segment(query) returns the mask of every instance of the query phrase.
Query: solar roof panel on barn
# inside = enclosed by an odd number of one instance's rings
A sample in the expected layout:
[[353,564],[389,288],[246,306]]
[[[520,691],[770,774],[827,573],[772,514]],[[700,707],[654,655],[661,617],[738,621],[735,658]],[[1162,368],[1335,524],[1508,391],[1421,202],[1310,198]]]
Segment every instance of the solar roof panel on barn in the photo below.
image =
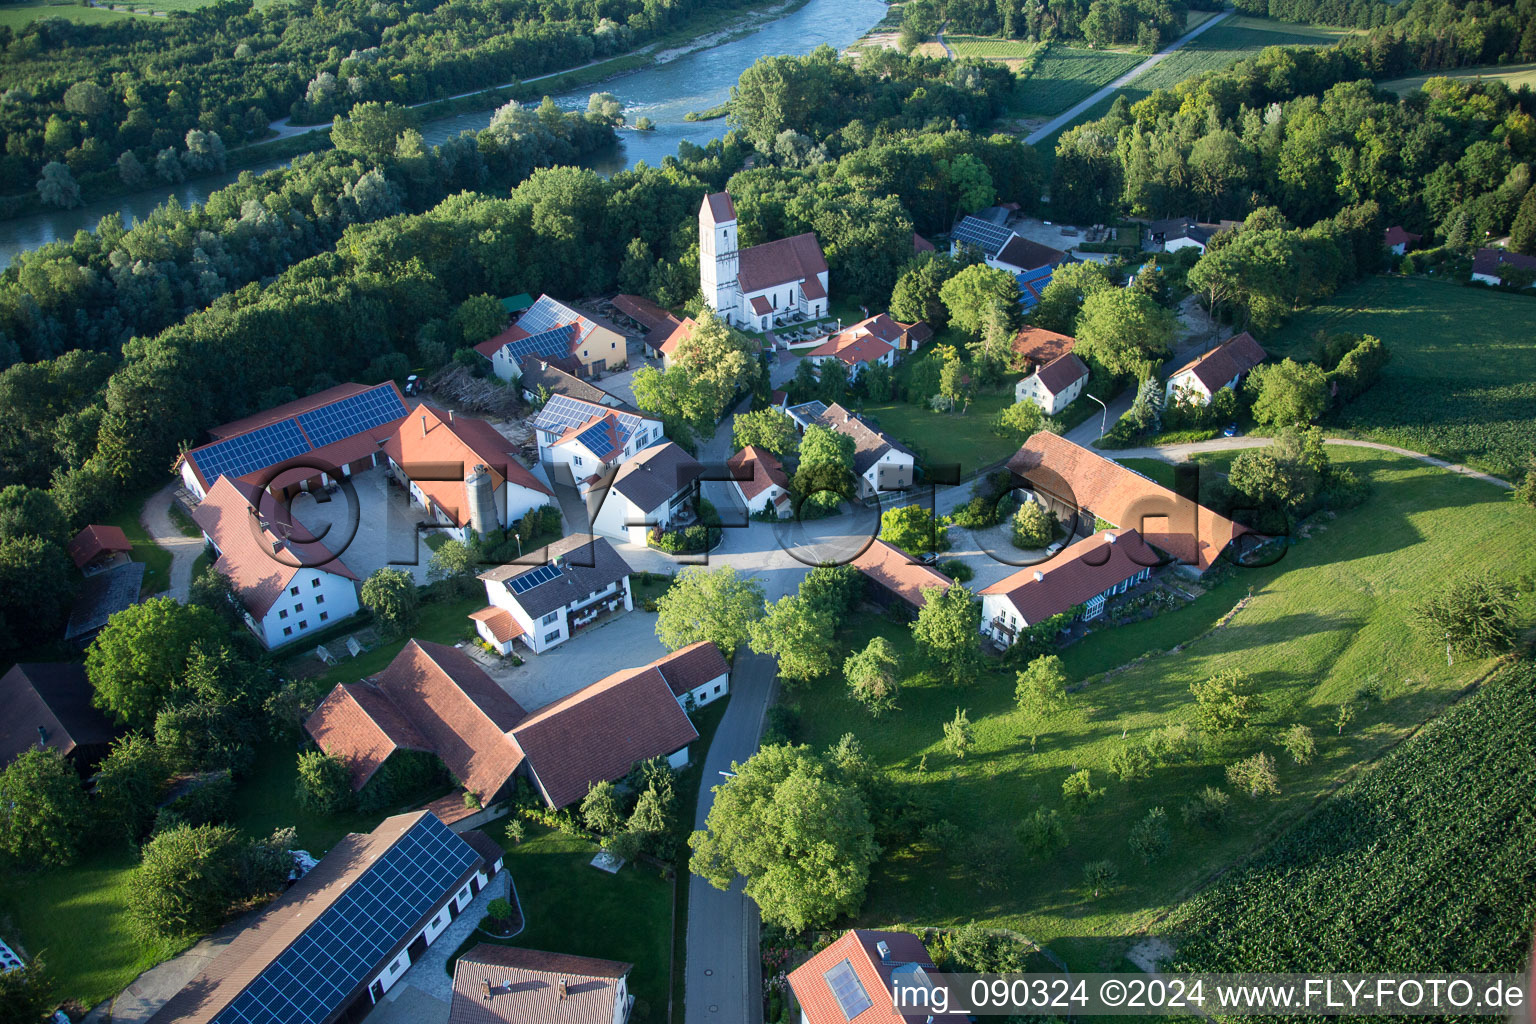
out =
[[996,255],[1008,241],[1013,233],[1008,229],[973,216],[966,216],[951,233],[951,239],[956,242],[977,246],[990,257]]
[[398,392],[388,383],[297,416],[299,422],[315,447],[320,447],[405,416],[406,410]]
[[211,483],[222,474],[237,478],[283,461],[305,454],[312,448],[294,420],[286,419],[199,449],[194,454],[204,477]]

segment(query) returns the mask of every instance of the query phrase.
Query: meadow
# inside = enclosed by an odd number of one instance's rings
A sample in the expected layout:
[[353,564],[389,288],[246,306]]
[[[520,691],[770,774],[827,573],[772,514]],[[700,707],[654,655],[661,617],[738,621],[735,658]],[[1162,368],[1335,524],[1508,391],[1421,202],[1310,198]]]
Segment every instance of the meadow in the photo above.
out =
[[1476,467],[1509,478],[1536,452],[1536,350],[1529,339],[1536,336],[1536,298],[1447,282],[1380,276],[1342,290],[1329,302],[1301,313],[1264,344],[1273,356],[1307,357],[1317,331],[1374,334],[1384,341],[1392,356],[1378,384],[1328,419],[1325,426]]
[[1419,88],[1432,77],[1442,77],[1454,79],[1471,79],[1487,82],[1500,81],[1510,89],[1517,90],[1523,85],[1536,86],[1536,62],[1499,66],[1478,66],[1439,71],[1433,74],[1426,74],[1385,81],[1378,83],[1381,88],[1402,95]]
[[1017,110],[1021,116],[1052,116],[1067,109],[1138,65],[1145,57],[1139,54],[1114,51],[1085,49],[1052,44],[1037,62],[1033,71],[1019,85]]
[[[1075,970],[1115,969],[1134,936],[1227,868],[1305,817],[1320,799],[1450,703],[1489,663],[1461,657],[1448,668],[1441,649],[1422,643],[1410,625],[1411,611],[1429,589],[1445,582],[1447,566],[1514,573],[1536,569],[1536,552],[1497,550],[1487,538],[1522,535],[1536,525],[1536,512],[1513,503],[1496,487],[1382,452],[1334,448],[1329,455],[1370,480],[1374,493],[1364,506],[1319,523],[1273,567],[1232,570],[1184,608],[1130,625],[1100,628],[1063,651],[1068,677],[1080,687],[1067,711],[1040,725],[1037,748],[1030,748],[1036,723],[1013,706],[1013,672],[995,665],[967,688],[940,682],[921,663],[903,626],[875,616],[856,621],[843,637],[853,650],[878,632],[898,645],[907,679],[895,710],[876,722],[849,700],[838,677],[815,682],[790,696],[800,705],[801,739],[822,748],[851,731],[892,781],[912,788],[956,826],[956,838],[942,848],[920,845],[885,854],[874,870],[859,924],[955,925],[969,921],[1016,929],[1047,945]],[[1258,723],[1245,733],[1207,744],[1191,759],[1127,783],[1110,773],[1113,756],[1157,727],[1193,722],[1190,686],[1229,668],[1252,676],[1266,702]],[[1179,811],[1204,786],[1224,786],[1224,766],[1261,749],[1278,761],[1280,795],[1256,800],[1234,795],[1226,827],[1210,832],[1185,825]],[[1057,810],[1066,824],[1067,845],[1048,856],[1030,856],[1014,829],[1038,807]],[[1156,806],[1167,811],[1173,845],[1165,857],[1146,865],[1126,844],[1131,827]],[[1271,742],[1278,729],[1305,724],[1317,740],[1317,758],[1297,766]],[[963,761],[944,750],[941,727],[959,708],[968,709],[976,740]],[[1085,767],[1104,795],[1076,812],[1065,807],[1060,786],[1067,775]],[[1106,858],[1118,867],[1118,879],[1095,899],[1083,867]],[[1337,707],[1358,702],[1358,714],[1339,734]],[[1369,682],[1379,695],[1359,696]]]
[[24,0],[20,2],[0,5],[0,26],[18,30],[35,21],[44,18],[61,18],[81,24],[102,24],[134,16],[126,12],[118,12],[77,3],[61,3],[39,2],[35,0]]

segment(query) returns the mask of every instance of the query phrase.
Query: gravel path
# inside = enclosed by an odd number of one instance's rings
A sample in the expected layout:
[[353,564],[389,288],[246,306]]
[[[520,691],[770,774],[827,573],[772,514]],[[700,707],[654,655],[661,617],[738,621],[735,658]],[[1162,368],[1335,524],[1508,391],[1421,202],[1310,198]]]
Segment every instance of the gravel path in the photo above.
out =
[[[1272,439],[1265,437],[1224,437],[1206,441],[1110,451],[1103,452],[1109,458],[1147,458],[1170,462],[1187,461],[1190,456],[1204,452],[1234,450],[1268,446]],[[1489,483],[1504,489],[1512,489],[1514,485],[1506,480],[1461,464],[1452,463],[1427,454],[1381,443],[1347,438],[1325,438],[1325,444],[1364,448],[1388,452],[1415,459],[1432,466]]]
[[154,542],[172,553],[169,595],[179,602],[185,603],[189,597],[193,565],[204,549],[202,537],[190,537],[183,535],[172,520],[169,513],[175,491],[181,484],[177,478],[150,497],[141,511],[139,521]]

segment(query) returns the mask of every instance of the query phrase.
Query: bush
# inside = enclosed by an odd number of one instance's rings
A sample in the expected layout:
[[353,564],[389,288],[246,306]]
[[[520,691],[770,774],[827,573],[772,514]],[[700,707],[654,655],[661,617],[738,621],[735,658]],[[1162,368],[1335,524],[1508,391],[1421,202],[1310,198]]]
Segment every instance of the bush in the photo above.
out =
[[1215,787],[1206,786],[1194,798],[1185,804],[1181,813],[1187,825],[1214,831],[1224,824],[1229,810],[1230,796],[1224,791]]
[[794,744],[799,736],[799,711],[790,705],[774,704],[766,713],[761,745]]
[[1063,796],[1069,807],[1081,807],[1093,802],[1104,794],[1104,788],[1094,788],[1091,783],[1090,770],[1085,768],[1068,776],[1063,782],[1062,787]]
[[1133,827],[1129,837],[1129,844],[1133,852],[1139,855],[1145,863],[1149,863],[1166,852],[1172,840],[1167,826],[1167,815],[1162,807],[1155,807],[1150,809],[1145,817]]
[[318,750],[300,752],[297,757],[297,777],[295,785],[295,797],[301,806],[310,812],[331,815],[351,807],[355,801],[349,770],[339,758]]
[[132,920],[150,937],[169,938],[204,933],[219,925],[232,907],[252,897],[278,891],[286,879],[292,864],[282,847],[292,841],[292,834],[276,834],[264,843],[250,843],[233,827],[208,825],[198,826],[181,825],[156,835],[145,846],[140,867],[134,871],[128,882],[127,909]]
[[1012,523],[1012,542],[1017,547],[1025,549],[1040,549],[1050,544],[1057,526],[1057,521],[1054,512],[1048,512],[1039,502],[1023,502],[1013,516]]
[[959,583],[966,583],[974,579],[974,570],[966,563],[959,559],[948,559],[939,563],[936,567],[938,571]]

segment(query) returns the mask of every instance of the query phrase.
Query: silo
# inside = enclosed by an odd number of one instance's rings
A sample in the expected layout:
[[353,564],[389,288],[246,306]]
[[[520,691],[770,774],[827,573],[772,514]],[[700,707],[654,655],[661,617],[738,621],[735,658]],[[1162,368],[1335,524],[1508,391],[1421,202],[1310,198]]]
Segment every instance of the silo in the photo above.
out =
[[490,474],[484,465],[477,465],[465,481],[471,528],[480,536],[484,537],[498,528],[494,491]]

